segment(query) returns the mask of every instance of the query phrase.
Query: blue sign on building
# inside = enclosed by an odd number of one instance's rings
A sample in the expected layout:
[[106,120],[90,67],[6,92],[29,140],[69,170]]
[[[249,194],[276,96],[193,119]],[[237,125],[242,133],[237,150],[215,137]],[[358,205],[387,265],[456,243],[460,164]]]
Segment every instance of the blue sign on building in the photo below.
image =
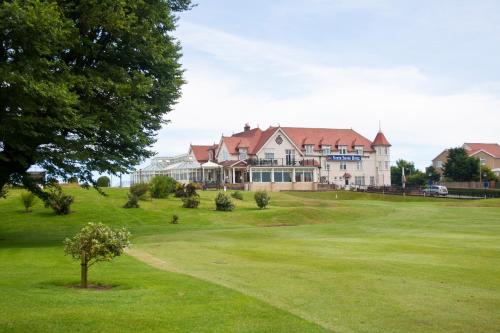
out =
[[362,157],[363,156],[357,155],[329,155],[327,159],[327,160],[334,161],[361,161]]

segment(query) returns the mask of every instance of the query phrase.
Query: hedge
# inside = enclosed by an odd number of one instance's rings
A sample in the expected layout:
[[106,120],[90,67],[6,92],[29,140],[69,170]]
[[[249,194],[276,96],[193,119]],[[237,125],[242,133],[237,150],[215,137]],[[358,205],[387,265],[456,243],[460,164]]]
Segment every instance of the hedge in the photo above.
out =
[[458,188],[452,189],[448,188],[448,193],[451,195],[471,196],[476,197],[485,197],[485,196],[489,198],[500,198],[500,190],[498,189],[464,189]]

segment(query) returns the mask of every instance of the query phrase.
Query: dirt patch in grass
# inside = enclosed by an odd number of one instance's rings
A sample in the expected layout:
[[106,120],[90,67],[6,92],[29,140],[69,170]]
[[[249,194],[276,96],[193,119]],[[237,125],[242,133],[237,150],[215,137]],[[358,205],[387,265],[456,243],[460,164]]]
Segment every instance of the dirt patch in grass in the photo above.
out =
[[90,290],[102,292],[107,291],[113,290],[112,289],[117,286],[93,284],[88,284],[88,288],[84,288],[79,285],[73,285],[67,286],[70,288],[84,290]]

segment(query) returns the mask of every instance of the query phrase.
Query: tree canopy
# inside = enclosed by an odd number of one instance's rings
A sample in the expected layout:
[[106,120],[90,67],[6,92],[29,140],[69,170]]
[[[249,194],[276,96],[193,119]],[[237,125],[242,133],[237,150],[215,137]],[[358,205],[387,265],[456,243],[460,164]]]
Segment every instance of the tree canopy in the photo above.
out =
[[446,162],[443,166],[443,171],[445,177],[453,181],[475,181],[479,180],[480,165],[480,161],[474,157],[470,157],[465,149],[460,147],[458,148],[450,148],[448,151],[448,157]]
[[183,71],[180,64],[180,43],[172,36],[177,18],[174,13],[192,8],[190,0],[161,0],[139,1],[109,0],[66,0],[52,1],[30,0],[0,1],[0,114],[0,188],[12,178],[30,185],[26,172],[31,165],[38,165],[45,169],[48,175],[66,179],[73,175],[83,183],[96,185],[92,177],[92,172],[116,174],[128,172],[143,159],[152,155],[149,147],[155,142],[155,134],[166,121],[165,115],[170,112],[181,94],[180,89],[183,83]]
[[416,172],[416,168],[413,162],[408,161],[401,159],[400,159],[396,161],[396,166],[392,166],[391,169],[391,183],[394,185],[398,186],[402,184],[402,170],[404,167],[405,171],[405,176],[407,177]]

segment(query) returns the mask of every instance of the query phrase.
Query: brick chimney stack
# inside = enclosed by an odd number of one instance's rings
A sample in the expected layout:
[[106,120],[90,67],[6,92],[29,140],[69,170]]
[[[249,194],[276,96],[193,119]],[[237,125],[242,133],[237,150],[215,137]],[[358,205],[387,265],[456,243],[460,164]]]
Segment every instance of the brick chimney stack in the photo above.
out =
[[244,127],[244,132],[250,131],[250,126],[247,122]]

